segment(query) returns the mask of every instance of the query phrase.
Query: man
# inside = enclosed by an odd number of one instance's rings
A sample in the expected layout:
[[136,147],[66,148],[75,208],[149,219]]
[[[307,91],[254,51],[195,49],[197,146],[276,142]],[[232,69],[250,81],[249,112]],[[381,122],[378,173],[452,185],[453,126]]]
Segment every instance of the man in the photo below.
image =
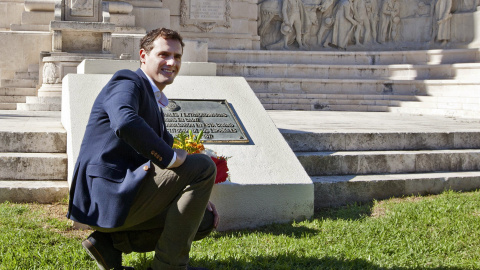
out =
[[450,22],[452,17],[451,13],[452,5],[452,0],[437,0],[436,2],[431,4],[432,29],[432,41],[442,42],[442,45],[445,45],[450,39],[450,34],[451,30]]
[[310,22],[306,14],[305,8],[301,0],[283,0],[282,5],[282,11],[283,21],[282,28],[288,28],[290,31],[284,31],[284,49],[288,49],[289,37],[290,37],[289,32],[290,34],[294,28],[295,31],[296,39],[300,49],[304,49],[306,45],[302,37],[306,32],[307,29]]
[[382,44],[386,42],[394,39],[396,35],[396,29],[398,25],[399,19],[400,4],[395,0],[384,0],[381,11],[380,16],[380,27],[378,35],[378,42]]
[[361,24],[353,18],[354,10],[354,0],[341,0],[338,4],[336,13],[335,18],[335,22],[333,30],[332,40],[332,44],[345,50],[351,38],[351,35],[355,28]]
[[188,267],[189,253],[192,241],[203,238],[218,225],[218,215],[213,204],[208,201],[215,179],[216,167],[207,155],[188,155],[184,150],[172,149],[173,137],[168,133],[161,108],[169,103],[162,90],[173,82],[180,69],[184,43],[177,32],[164,28],[151,31],[140,41],[140,57],[141,67],[135,72],[124,70],[118,71],[101,91],[94,103],[76,164],[71,188],[68,217],[75,221],[90,225],[95,231],[82,244],[91,257],[96,261],[100,269],[133,269],[122,266],[122,253],[155,251],[152,269],[200,269]]

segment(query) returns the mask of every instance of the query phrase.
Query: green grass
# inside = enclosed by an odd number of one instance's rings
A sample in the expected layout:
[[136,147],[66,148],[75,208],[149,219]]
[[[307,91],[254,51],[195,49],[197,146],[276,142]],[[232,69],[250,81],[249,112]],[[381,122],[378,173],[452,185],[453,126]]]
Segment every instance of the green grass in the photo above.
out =
[[[460,193],[449,191],[437,196],[401,198],[323,210],[307,221],[271,225],[252,230],[244,230],[214,233],[205,239],[194,243],[191,254],[191,265],[207,267],[211,269],[452,269],[480,269],[480,191]],[[0,207],[0,269],[96,269],[96,266],[81,248],[81,239],[85,238],[91,231],[71,230],[71,223],[63,217],[66,209],[66,204],[46,205],[2,203]],[[150,263],[154,253],[141,254],[134,253],[124,256],[124,264],[134,266],[138,269],[145,269]]]

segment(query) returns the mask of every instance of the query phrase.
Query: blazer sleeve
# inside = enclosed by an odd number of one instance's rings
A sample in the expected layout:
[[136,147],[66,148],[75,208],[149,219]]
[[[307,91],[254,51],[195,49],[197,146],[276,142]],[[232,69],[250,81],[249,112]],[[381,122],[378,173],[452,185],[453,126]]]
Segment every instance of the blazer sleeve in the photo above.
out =
[[104,108],[110,120],[110,126],[117,136],[122,139],[134,149],[138,153],[149,159],[160,167],[166,169],[174,155],[174,152],[170,145],[161,138],[139,114],[140,108],[145,97],[139,85],[134,80],[124,80],[120,80],[112,84],[107,91],[104,101]]

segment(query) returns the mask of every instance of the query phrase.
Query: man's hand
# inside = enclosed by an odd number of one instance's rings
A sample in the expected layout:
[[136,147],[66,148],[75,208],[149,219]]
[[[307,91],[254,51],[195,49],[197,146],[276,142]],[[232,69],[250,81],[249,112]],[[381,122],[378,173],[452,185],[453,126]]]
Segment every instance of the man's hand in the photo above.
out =
[[176,153],[176,159],[175,161],[170,168],[175,168],[181,166],[185,161],[188,153],[184,150],[180,149],[173,149]]
[[207,210],[211,211],[214,215],[214,228],[216,229],[219,223],[219,220],[220,218],[216,209],[215,205],[211,202],[209,201],[207,205]]

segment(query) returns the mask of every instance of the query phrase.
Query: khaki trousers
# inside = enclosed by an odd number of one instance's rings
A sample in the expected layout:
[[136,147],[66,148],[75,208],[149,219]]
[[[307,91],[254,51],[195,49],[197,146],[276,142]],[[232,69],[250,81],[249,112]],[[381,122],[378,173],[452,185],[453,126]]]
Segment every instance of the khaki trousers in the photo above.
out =
[[216,166],[208,156],[201,154],[187,155],[186,161],[180,167],[172,169],[162,169],[156,166],[151,168],[135,199],[125,222],[121,227],[110,229],[92,227],[96,230],[103,232],[111,233],[115,248],[125,253],[136,252],[147,252],[155,250],[155,256],[152,265],[153,270],[168,269],[186,269],[189,259],[189,253],[192,241],[204,238],[213,230],[213,214],[206,208],[216,176]]

